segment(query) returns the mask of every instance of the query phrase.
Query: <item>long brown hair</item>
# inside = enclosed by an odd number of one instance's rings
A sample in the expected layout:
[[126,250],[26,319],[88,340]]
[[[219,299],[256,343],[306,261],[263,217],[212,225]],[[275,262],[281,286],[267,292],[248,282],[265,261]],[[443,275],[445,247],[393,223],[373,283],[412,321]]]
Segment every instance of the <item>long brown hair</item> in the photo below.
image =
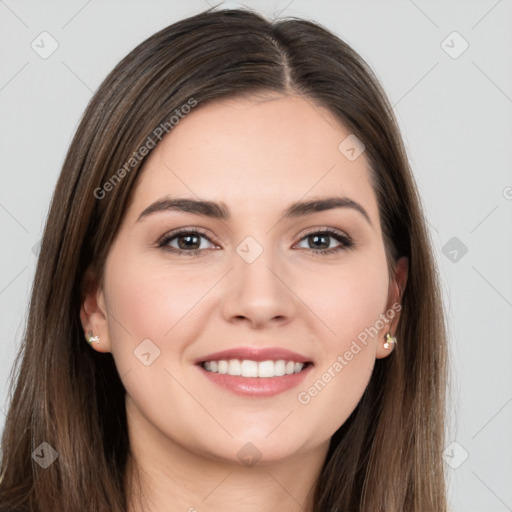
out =
[[[171,130],[169,119],[192,100],[199,105],[225,97],[271,91],[298,95],[329,110],[364,143],[377,198],[390,274],[398,257],[409,257],[409,274],[396,335],[399,342],[392,356],[377,361],[369,385],[353,413],[332,437],[329,451],[315,489],[314,512],[357,511],[445,512],[446,505],[444,473],[441,455],[444,431],[446,366],[445,325],[438,279],[422,208],[392,108],[371,69],[352,48],[324,28],[312,22],[291,18],[271,22],[248,10],[209,10],[166,27],[139,45],[120,62],[99,87],[86,110],[69,149],[54,194],[42,241],[23,342],[12,370],[9,407],[2,442],[3,455],[0,474],[0,508],[37,511],[76,510],[125,512],[127,504],[124,474],[130,453],[125,410],[125,391],[110,354],[97,353],[85,343],[79,316],[85,270],[92,265],[101,278],[104,261],[131,197],[140,170],[147,156],[138,152],[161,125]],[[45,441],[58,453],[58,460],[44,469],[31,454]]]

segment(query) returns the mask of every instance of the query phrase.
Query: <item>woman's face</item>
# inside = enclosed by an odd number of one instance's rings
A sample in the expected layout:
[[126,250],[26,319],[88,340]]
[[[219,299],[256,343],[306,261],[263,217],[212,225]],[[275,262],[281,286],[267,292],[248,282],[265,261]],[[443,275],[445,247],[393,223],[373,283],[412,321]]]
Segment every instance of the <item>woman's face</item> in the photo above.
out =
[[[395,331],[398,317],[396,287],[389,279],[376,198],[371,185],[367,159],[348,131],[327,111],[300,97],[270,96],[266,99],[229,99],[193,109],[150,154],[105,264],[103,286],[85,300],[82,318],[86,329],[100,335],[101,342],[91,346],[98,351],[111,351],[127,393],[127,410],[132,435],[214,459],[266,463],[327,449],[329,439],[354,410],[369,381],[376,359],[393,351],[383,347],[385,333]],[[303,205],[335,198],[331,204]]]

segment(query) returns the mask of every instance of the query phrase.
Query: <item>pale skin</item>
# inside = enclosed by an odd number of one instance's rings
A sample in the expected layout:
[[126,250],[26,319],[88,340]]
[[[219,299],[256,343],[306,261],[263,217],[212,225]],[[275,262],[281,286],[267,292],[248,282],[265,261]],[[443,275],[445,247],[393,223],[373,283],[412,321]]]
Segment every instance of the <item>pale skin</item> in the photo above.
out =
[[[394,280],[388,273],[377,202],[364,153],[352,162],[337,149],[350,132],[328,112],[299,96],[277,96],[226,100],[195,108],[150,154],[106,261],[102,288],[95,285],[94,276],[80,312],[83,328],[100,336],[100,343],[91,343],[92,350],[112,353],[127,393],[126,404],[131,448],[141,475],[143,510],[134,496],[133,473],[127,472],[129,512],[224,511],[254,512],[263,510],[312,511],[311,493],[326,455],[330,438],[355,408],[367,385],[376,360],[391,355],[393,348],[384,349],[384,334],[396,332],[399,312],[354,356],[308,404],[299,403],[298,394],[312,386],[362,332],[400,301],[407,278],[407,259],[398,260]],[[306,355],[315,365],[300,386],[269,398],[239,396],[208,381],[193,360],[209,353],[239,346],[282,347]],[[229,220],[175,210],[163,210],[139,217],[148,206],[168,196],[221,203],[230,214]],[[339,207],[296,217],[283,218],[282,212],[294,202],[344,196],[364,207],[369,219],[352,207]],[[181,254],[157,246],[160,238],[178,228],[199,229],[193,250],[178,245],[186,235],[170,239],[166,244]],[[350,238],[354,245],[329,254],[318,254],[321,249],[344,247],[344,243],[327,233],[316,246],[309,236],[327,228]],[[160,355],[147,367],[133,353],[146,338],[160,350]],[[250,235],[264,251],[250,264],[235,250]],[[256,465],[248,466],[236,455],[248,442],[256,447],[261,457]],[[198,255],[183,254],[197,249]]]

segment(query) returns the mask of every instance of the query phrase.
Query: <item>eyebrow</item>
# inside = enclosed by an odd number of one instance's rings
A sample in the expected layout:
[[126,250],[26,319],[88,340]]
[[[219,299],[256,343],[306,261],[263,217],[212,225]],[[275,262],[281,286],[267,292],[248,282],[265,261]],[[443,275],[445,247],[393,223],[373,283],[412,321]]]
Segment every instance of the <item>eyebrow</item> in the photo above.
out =
[[[231,217],[228,209],[223,203],[185,198],[173,198],[167,197],[153,203],[143,210],[136,221],[139,222],[151,214],[164,211],[179,211],[204,216],[215,219],[224,220],[229,220]],[[347,208],[352,209],[360,213],[373,228],[371,220],[366,210],[359,203],[349,198],[336,196],[312,200],[295,202],[282,212],[282,216],[286,218],[295,218],[337,208]]]

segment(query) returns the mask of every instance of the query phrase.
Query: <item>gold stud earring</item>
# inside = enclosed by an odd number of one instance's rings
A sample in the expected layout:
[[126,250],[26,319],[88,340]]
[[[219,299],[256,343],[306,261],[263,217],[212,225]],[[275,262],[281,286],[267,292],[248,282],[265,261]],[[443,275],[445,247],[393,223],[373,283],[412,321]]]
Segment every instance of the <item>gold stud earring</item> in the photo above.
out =
[[91,331],[90,330],[88,334],[85,334],[85,338],[87,342],[91,344],[94,342],[99,344],[100,343],[100,339],[99,335],[93,336],[93,332]]
[[390,332],[388,332],[385,336],[385,341],[383,345],[385,349],[389,349],[391,345],[397,346],[396,345],[397,341],[396,337],[392,336]]

